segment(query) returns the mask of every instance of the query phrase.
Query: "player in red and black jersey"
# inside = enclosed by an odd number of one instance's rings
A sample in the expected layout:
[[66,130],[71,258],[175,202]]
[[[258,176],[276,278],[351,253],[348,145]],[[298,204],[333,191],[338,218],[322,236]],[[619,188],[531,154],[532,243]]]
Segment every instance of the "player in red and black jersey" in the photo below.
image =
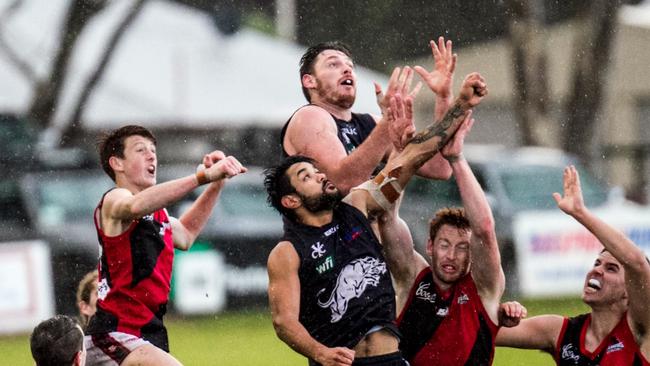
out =
[[594,215],[584,204],[578,172],[572,165],[564,170],[564,197],[557,193],[553,195],[560,209],[578,221],[596,237],[604,247],[586,277],[583,290],[582,299],[591,309],[590,313],[571,318],[555,315],[543,315],[524,320],[516,327],[500,330],[496,345],[548,351],[555,358],[557,365],[599,366],[620,365],[650,365],[650,313],[647,306],[650,301],[650,264],[641,249],[622,233]]
[[[169,292],[174,249],[188,250],[206,223],[226,179],[247,171],[235,158],[216,151],[204,156],[203,165],[195,174],[160,184],[156,184],[157,159],[155,138],[148,130],[140,126],[125,126],[106,135],[99,144],[101,164],[106,173],[115,181],[116,187],[104,194],[95,211],[94,218],[99,240],[100,254],[97,311],[91,318],[86,331],[87,365],[181,365],[174,357],[168,354],[167,334],[163,322]],[[164,207],[177,201],[199,186],[209,183],[208,187],[179,219],[168,216]]]
[[472,126],[473,120],[459,128],[454,137],[442,150],[442,154],[450,163],[459,188],[464,208],[445,209],[438,211],[431,223],[429,239],[426,248],[431,264],[421,255],[414,250],[412,238],[407,227],[397,214],[398,208],[386,213],[380,220],[380,229],[387,262],[393,276],[397,301],[398,327],[403,336],[399,348],[413,366],[436,365],[489,365],[492,361],[495,347],[494,340],[498,330],[500,302],[505,286],[505,277],[502,269],[492,213],[484,194],[462,153],[464,138]]

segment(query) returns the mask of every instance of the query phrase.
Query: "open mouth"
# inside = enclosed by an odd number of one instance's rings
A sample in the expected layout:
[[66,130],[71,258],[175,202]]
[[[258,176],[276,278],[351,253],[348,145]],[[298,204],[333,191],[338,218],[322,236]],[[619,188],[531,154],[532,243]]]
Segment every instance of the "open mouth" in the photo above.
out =
[[322,189],[324,192],[329,189],[334,189],[335,187],[329,180],[325,180],[322,185]]
[[594,278],[590,278],[592,279],[589,279],[587,285],[588,287],[596,290],[600,290],[602,287],[602,285],[600,281]]
[[148,173],[153,174],[151,175],[155,174],[155,166],[149,166],[147,169]]
[[351,79],[344,79],[341,83],[341,85],[349,86],[353,86],[354,84],[353,80]]
[[456,271],[456,267],[452,265],[448,264],[444,264],[440,267],[442,267],[443,271],[448,273],[452,273]]

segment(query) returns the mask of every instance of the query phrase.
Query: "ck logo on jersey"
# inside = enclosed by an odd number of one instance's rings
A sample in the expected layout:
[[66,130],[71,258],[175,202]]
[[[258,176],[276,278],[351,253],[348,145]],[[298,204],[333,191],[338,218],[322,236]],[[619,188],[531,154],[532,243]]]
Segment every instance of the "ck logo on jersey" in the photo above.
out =
[[360,227],[353,227],[351,231],[345,234],[344,239],[346,242],[350,242],[356,239],[361,235],[362,231]]
[[325,254],[326,250],[324,249],[324,245],[319,242],[317,242],[311,246],[312,251],[311,256],[314,260],[315,259],[322,257]]
[[469,297],[465,294],[464,293],[462,294],[457,299],[457,303],[462,305],[463,304],[467,303],[469,301]]
[[316,271],[320,274],[322,274],[327,271],[332,269],[334,265],[333,261],[332,256],[327,256],[324,261],[316,267]]
[[607,347],[606,353],[609,353],[622,350],[624,349],[624,345],[623,342],[617,340],[617,343],[612,344]]
[[571,360],[575,362],[576,363],[579,361],[580,357],[574,350],[575,347],[574,347],[572,343],[570,343],[562,347],[561,358],[565,360]]
[[448,307],[444,307],[446,308],[441,308],[437,311],[436,315],[440,317],[446,317],[448,315],[449,311]]
[[436,298],[436,294],[428,291],[430,284],[428,283],[420,283],[416,291],[416,292],[415,296],[420,299],[427,301],[431,303],[435,303]]

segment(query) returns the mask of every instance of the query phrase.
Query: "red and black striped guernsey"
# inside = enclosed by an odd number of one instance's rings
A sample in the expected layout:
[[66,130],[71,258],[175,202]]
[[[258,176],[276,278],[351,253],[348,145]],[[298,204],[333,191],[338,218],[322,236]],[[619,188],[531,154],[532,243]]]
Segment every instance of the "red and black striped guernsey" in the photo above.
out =
[[397,320],[402,337],[400,348],[405,358],[414,366],[449,365],[491,365],[494,356],[495,338],[499,327],[489,317],[482,303],[473,280],[470,274],[463,277],[446,293],[442,293],[433,282],[431,269],[428,267],[419,273],[411,290],[405,306]]
[[174,250],[171,227],[166,209],[161,209],[134,221],[125,232],[117,236],[106,236],[97,223],[103,199],[95,210],[95,223],[97,230],[100,248],[99,278],[97,312],[91,319],[86,334],[100,334],[114,331],[126,333],[142,338],[162,349],[168,351],[167,333],[163,321],[169,294]]

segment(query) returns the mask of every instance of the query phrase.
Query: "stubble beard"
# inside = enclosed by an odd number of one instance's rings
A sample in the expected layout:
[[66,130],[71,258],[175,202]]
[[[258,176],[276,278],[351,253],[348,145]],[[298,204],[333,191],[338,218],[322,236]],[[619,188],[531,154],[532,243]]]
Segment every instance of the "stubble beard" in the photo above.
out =
[[340,108],[345,109],[351,109],[355,101],[356,97],[356,93],[349,95],[341,95],[336,91],[324,86],[320,80],[316,78],[317,88],[317,92],[320,100],[322,100],[329,104],[334,105]]

